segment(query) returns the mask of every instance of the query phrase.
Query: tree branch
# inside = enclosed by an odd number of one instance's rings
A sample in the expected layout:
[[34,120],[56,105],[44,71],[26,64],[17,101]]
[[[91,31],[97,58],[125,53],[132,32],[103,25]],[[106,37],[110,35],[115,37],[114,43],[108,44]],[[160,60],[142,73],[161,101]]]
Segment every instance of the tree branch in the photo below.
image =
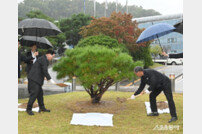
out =
[[91,95],[88,89],[84,88],[89,95],[91,96]]

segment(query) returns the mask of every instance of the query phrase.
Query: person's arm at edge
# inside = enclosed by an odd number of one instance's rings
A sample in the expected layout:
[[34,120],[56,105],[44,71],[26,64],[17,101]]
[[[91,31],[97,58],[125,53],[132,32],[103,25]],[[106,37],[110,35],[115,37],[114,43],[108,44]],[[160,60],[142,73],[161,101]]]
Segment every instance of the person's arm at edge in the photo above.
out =
[[141,93],[144,88],[146,84],[141,77],[141,83],[138,89],[134,94],[134,96],[136,96]]
[[39,60],[41,61],[37,61],[41,64],[42,68],[42,70],[47,80],[51,80],[51,77],[49,73],[48,72],[48,67],[45,61]]

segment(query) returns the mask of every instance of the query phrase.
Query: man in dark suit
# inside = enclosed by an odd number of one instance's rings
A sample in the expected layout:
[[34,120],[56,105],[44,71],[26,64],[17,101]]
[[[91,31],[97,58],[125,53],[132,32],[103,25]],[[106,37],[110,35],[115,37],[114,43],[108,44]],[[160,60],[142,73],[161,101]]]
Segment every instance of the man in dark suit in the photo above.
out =
[[33,65],[39,57],[38,54],[37,49],[37,45],[36,44],[32,44],[31,47],[31,51],[27,52],[26,55],[27,57],[31,57],[29,56],[34,57],[30,60],[26,61],[27,64],[26,69],[27,75],[28,75]]
[[48,50],[46,54],[46,55],[41,56],[33,65],[28,75],[28,90],[30,94],[29,101],[28,100],[27,110],[26,110],[29,115],[34,115],[33,111],[32,113],[32,108],[33,104],[37,98],[38,102],[39,108],[39,112],[43,111],[44,112],[50,112],[50,110],[46,109],[44,105],[43,98],[43,93],[42,86],[44,82],[44,80],[45,76],[47,80],[54,84],[56,84],[51,78],[48,72],[48,69],[49,61],[51,61],[55,55],[54,51],[50,50]]
[[[22,55],[20,50],[18,50],[18,78],[22,77],[21,76],[20,69],[20,65],[23,60],[23,62],[27,62],[34,59],[33,58],[32,56],[25,57],[27,56]],[[18,39],[18,49],[20,47],[20,43]]]
[[136,96],[141,93],[147,83],[149,85],[151,86],[147,89],[150,91],[151,91],[149,98],[150,96],[150,104],[152,112],[152,113],[147,116],[157,116],[159,115],[157,111],[156,98],[161,92],[162,91],[163,91],[167,99],[170,111],[171,117],[172,117],[169,121],[169,123],[177,120],[177,116],[176,111],[175,104],[173,100],[173,97],[171,89],[171,82],[169,78],[165,75],[155,70],[151,69],[144,69],[141,67],[137,67],[134,69],[134,73],[139,77],[141,77],[141,82],[140,86],[136,92],[131,97],[131,99],[135,99],[135,95]]

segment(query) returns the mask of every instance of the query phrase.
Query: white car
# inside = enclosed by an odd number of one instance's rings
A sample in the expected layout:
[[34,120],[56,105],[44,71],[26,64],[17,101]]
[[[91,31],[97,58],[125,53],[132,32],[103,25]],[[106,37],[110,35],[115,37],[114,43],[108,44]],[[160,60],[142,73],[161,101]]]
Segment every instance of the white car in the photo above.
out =
[[166,63],[172,65],[182,65],[183,63],[183,53],[179,53],[177,54],[169,54],[169,56],[170,57],[166,58],[161,59],[163,58],[158,59],[157,57],[157,59],[153,59],[153,62],[157,63],[166,64]]
[[178,59],[174,58],[169,58],[167,59],[156,59],[154,60],[153,58],[153,62],[157,63],[166,64],[166,63],[172,65],[182,65],[183,63],[183,58],[176,58]]
[[167,64],[176,65],[182,65],[183,63],[183,58],[176,58],[178,59],[174,58],[168,58],[167,60]]

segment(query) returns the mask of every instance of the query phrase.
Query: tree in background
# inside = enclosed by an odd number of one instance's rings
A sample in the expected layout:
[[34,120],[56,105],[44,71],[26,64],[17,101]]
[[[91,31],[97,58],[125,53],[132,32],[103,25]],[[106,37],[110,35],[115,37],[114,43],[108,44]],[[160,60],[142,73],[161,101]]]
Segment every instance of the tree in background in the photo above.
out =
[[29,18],[36,18],[43,19],[47,20],[51,22],[54,22],[54,19],[46,15],[39,10],[33,10],[29,12],[25,15]]
[[65,34],[63,33],[58,34],[57,36],[53,37],[47,37],[47,38],[53,45],[53,49],[56,50],[57,50],[57,52],[59,55],[64,53],[65,49],[65,46],[68,45],[64,42],[66,41]]
[[119,49],[123,52],[129,53],[127,48],[126,48],[124,44],[117,43],[119,42],[117,40],[105,35],[98,35],[96,36],[90,36],[83,39],[79,41],[79,44],[78,42],[77,47],[93,46],[97,45],[104,46],[110,48],[121,48]]
[[162,50],[160,46],[158,45],[152,45],[154,46],[150,46],[150,51],[153,56],[154,56],[154,61],[157,56],[162,54]]
[[153,63],[151,55],[149,48],[149,42],[148,44],[147,42],[145,47],[140,46],[137,51],[136,50],[134,54],[133,52],[133,59],[140,60],[142,60],[144,63],[144,68],[148,68],[148,67],[153,65]]
[[91,19],[92,19],[89,15],[79,14],[78,15],[74,14],[71,18],[63,19],[59,21],[61,30],[65,33],[66,40],[68,45],[73,45],[73,46],[77,45],[78,41],[81,39],[81,35],[79,34],[80,30],[80,28],[89,24]]
[[[137,24],[136,21],[132,21],[132,17],[131,14],[125,14],[127,13],[122,14],[121,12],[117,13],[113,12],[109,18],[105,17],[99,18],[98,19],[94,18],[93,19],[90,24],[81,28],[82,29],[80,33],[84,38],[90,36],[92,36],[102,34],[109,36],[118,40],[118,42],[124,44],[128,49],[130,54],[133,58],[134,62],[136,60],[144,60],[145,66],[146,67],[147,67],[153,64],[151,57],[149,53],[149,46],[150,42],[146,42],[138,44],[136,42],[137,39],[141,33],[144,29],[139,29]],[[137,54],[139,54],[143,52],[148,53],[147,55],[143,54],[142,54],[138,56]]]
[[[32,10],[39,10],[41,11],[52,18],[59,20],[63,18],[69,18],[74,14],[75,14],[83,13],[84,7],[84,0],[24,0],[24,2],[19,3],[18,6],[18,16],[21,17],[26,17],[26,13],[31,11]],[[160,13],[152,9],[143,9],[143,7],[134,5],[129,5],[128,8],[129,13],[131,13],[134,18],[150,16],[160,15]],[[94,14],[94,7],[93,0],[85,0],[85,5],[86,11],[85,11],[87,15],[93,16]],[[105,5],[104,1],[103,3],[96,2],[96,17],[103,17],[105,13],[104,14],[105,9]],[[108,2],[107,17],[109,17],[113,11],[114,12],[116,9],[116,3],[114,2]],[[118,7],[118,11],[122,12],[122,13],[126,12],[126,8],[125,5],[121,5],[119,2]]]
[[57,77],[58,79],[63,78],[67,76],[71,79],[74,75],[78,78],[81,83],[81,85],[85,88],[86,92],[90,95],[92,103],[99,103],[103,94],[108,90],[108,88],[117,82],[120,81],[125,78],[131,78],[134,76],[133,71],[134,67],[138,65],[139,66],[143,65],[141,64],[143,63],[139,61],[134,63],[132,59],[132,57],[125,53],[122,53],[120,49],[110,49],[106,47],[97,45],[95,46],[77,47],[73,49],[70,50],[66,50],[65,55],[65,57],[62,57],[53,68],[53,70],[57,71]]
[[23,17],[18,17],[18,23],[24,19]]

